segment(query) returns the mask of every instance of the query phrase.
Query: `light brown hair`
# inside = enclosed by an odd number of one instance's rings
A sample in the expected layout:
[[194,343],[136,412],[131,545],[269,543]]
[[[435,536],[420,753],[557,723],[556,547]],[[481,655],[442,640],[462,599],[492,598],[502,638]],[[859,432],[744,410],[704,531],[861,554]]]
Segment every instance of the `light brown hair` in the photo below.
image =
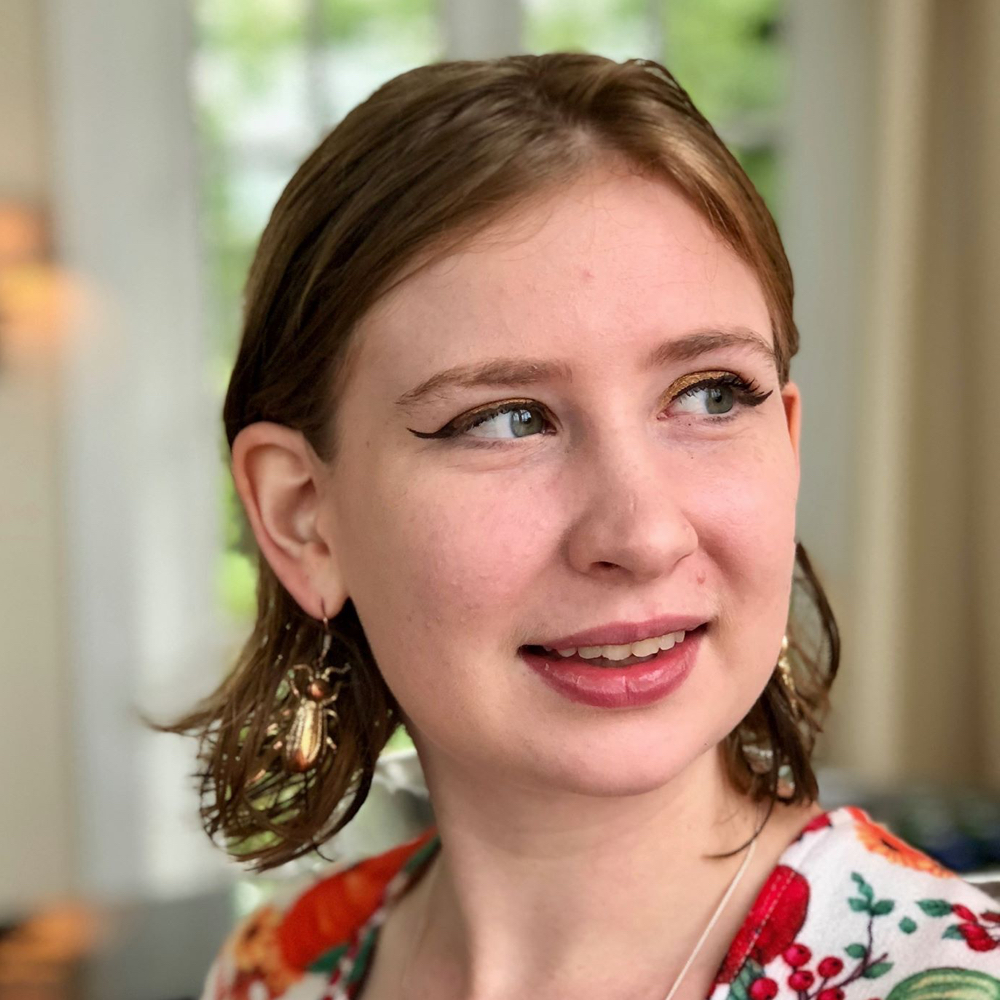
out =
[[[230,447],[240,430],[255,421],[272,421],[299,430],[322,460],[334,463],[338,450],[337,402],[350,373],[355,326],[377,299],[426,262],[440,258],[489,225],[607,159],[667,182],[684,195],[758,278],[770,311],[780,384],[784,387],[799,340],[792,313],[793,280],[774,220],[743,170],[670,73],[649,60],[615,61],[579,52],[451,62],[423,66],[392,79],[346,116],[301,166],[282,193],[260,241],[246,287],[243,333],[224,404],[224,427]],[[316,848],[351,819],[366,797],[379,753],[400,722],[399,708],[382,678],[350,599],[336,617],[334,656],[353,665],[338,702],[337,750],[304,775],[287,774],[273,745],[279,711],[293,703],[285,673],[292,664],[316,657],[323,627],[300,609],[258,551],[257,617],[252,632],[224,683],[189,714],[165,730],[194,733],[200,738],[202,818],[210,837],[221,834],[231,852],[264,871]],[[836,621],[803,546],[797,541],[792,605],[787,633],[801,719],[797,722],[788,693],[775,672],[758,701],[722,747],[730,781],[754,800],[815,801],[818,790],[810,759],[840,657]]]

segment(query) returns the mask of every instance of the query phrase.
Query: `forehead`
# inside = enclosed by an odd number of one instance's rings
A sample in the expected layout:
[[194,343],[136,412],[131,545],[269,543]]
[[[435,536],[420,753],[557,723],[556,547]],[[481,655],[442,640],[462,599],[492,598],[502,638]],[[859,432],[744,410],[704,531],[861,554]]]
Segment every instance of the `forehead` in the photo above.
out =
[[490,225],[457,251],[422,267],[379,301],[359,325],[359,363],[393,373],[392,384],[438,367],[480,357],[518,352],[543,353],[602,365],[609,357],[624,357],[632,347],[644,352],[651,338],[661,339],[699,328],[747,327],[772,342],[768,309],[757,278],[682,195],[666,183],[630,174],[594,173]]

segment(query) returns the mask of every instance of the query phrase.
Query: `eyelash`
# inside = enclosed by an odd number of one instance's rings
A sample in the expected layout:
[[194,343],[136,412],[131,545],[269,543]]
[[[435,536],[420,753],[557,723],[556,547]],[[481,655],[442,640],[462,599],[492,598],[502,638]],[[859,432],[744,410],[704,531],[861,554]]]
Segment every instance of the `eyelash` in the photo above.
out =
[[[726,415],[708,418],[711,423],[726,423],[737,417],[743,409],[759,406],[772,394],[773,390],[763,392],[759,384],[753,379],[746,380],[735,374],[705,378],[687,386],[674,397],[671,402],[692,395],[704,389],[724,386],[733,388],[738,408]],[[547,414],[545,408],[531,400],[512,400],[504,403],[493,405],[456,418],[437,431],[429,433],[410,430],[416,437],[431,439],[446,439],[459,437],[480,424],[502,414],[519,410],[527,410]],[[513,439],[498,439],[472,439],[475,445],[488,447],[506,444]]]

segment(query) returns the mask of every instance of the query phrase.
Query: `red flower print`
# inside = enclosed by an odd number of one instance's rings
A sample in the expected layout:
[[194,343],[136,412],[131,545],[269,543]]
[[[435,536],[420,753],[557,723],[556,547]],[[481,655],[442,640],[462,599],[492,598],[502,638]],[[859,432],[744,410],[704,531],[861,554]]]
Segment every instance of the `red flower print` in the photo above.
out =
[[809,948],[800,944],[793,944],[783,952],[783,957],[787,964],[795,968],[799,967],[806,964],[810,961],[812,954]]
[[853,806],[845,807],[855,820],[855,831],[859,840],[866,849],[896,864],[941,878],[956,878],[955,873],[897,837],[884,827],[876,823],[860,808]]
[[827,956],[818,964],[818,972],[821,977],[826,978],[830,978],[837,975],[842,971],[844,962],[838,957],[834,956]]
[[263,906],[248,917],[237,927],[227,946],[233,960],[234,972],[227,996],[232,996],[233,1000],[246,1000],[266,988],[268,997],[276,997],[283,993],[300,977],[301,973],[286,962],[277,937],[277,930],[281,917],[280,913],[272,906]]
[[1000,948],[1000,936],[996,925],[1000,923],[1000,912],[985,909],[979,916],[970,908],[962,904],[952,903],[942,899],[924,899],[916,901],[918,905],[927,915],[938,918],[953,916],[959,918],[961,922],[949,924],[942,937],[964,940],[969,948],[976,951],[985,952]]
[[796,839],[797,840],[806,834],[821,828],[832,826],[828,813],[821,813],[810,820],[802,829]]
[[810,894],[808,881],[792,868],[780,864],[772,872],[766,881],[733,942],[719,972],[716,983],[728,983],[734,979],[749,957],[763,967],[783,953],[794,941],[805,920]]
[[777,983],[773,979],[766,977],[760,977],[751,984],[748,991],[751,1000],[773,1000],[777,993],[778,989]]
[[963,923],[958,925],[958,929],[970,948],[976,951],[991,951],[998,947],[998,942],[991,938],[987,929],[976,923]]
[[788,985],[793,989],[798,991],[803,990],[807,990],[813,983],[815,978],[814,973],[808,970],[799,969],[793,973],[788,978]]
[[287,912],[277,932],[285,959],[293,968],[304,969],[328,948],[351,937],[378,908],[388,883],[399,872],[410,856],[435,834],[433,828],[416,839],[326,878],[301,895]]
[[819,992],[817,1000],[844,1000],[845,992],[838,987],[825,988]]

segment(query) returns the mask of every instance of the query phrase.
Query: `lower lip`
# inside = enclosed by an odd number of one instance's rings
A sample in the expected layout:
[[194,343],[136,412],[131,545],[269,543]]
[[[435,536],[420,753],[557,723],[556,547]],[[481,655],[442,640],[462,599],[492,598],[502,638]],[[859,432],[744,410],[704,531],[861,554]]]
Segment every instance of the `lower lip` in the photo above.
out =
[[627,667],[603,667],[589,666],[576,660],[568,660],[555,653],[542,655],[522,648],[519,655],[551,688],[574,702],[602,708],[628,708],[649,705],[667,696],[681,685],[693,669],[706,627],[702,626],[670,649],[659,653],[654,659]]

